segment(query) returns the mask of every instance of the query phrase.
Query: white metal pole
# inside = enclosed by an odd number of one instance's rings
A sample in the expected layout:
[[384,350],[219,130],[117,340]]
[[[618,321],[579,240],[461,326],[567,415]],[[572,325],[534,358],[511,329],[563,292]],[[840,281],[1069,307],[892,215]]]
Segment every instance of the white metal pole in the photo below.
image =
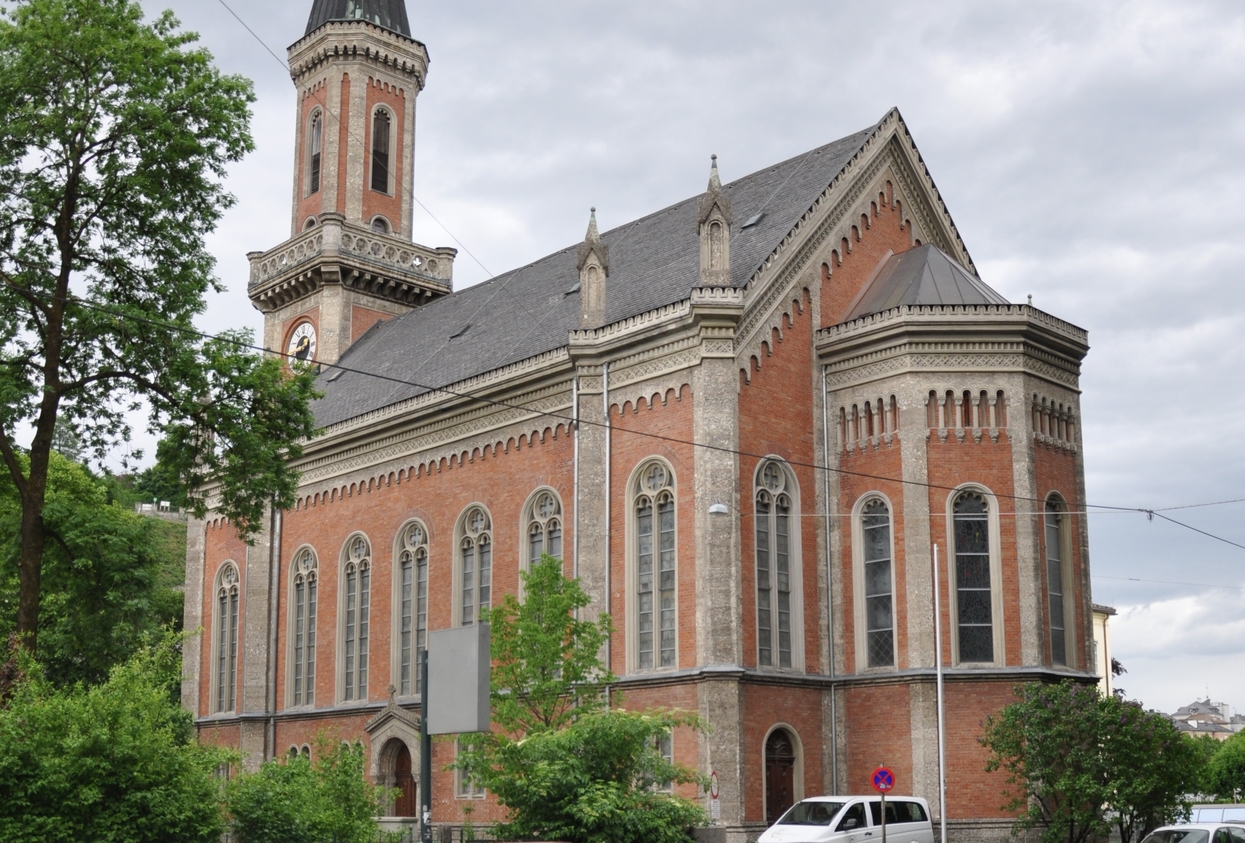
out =
[[947,843],[946,782],[944,700],[941,623],[938,545],[933,545],[933,584],[934,600],[936,683],[937,689],[938,747],[939,780],[940,832],[941,843]]

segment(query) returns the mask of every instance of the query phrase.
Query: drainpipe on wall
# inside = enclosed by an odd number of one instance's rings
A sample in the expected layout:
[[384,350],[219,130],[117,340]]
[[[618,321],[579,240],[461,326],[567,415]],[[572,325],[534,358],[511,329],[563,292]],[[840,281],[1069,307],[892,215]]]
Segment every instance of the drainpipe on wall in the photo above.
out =
[[834,574],[832,548],[832,521],[830,488],[828,406],[826,392],[827,365],[823,364],[819,390],[822,407],[823,439],[823,492],[825,511],[825,537],[827,576],[827,606],[829,673],[831,692],[831,744],[832,792],[838,794],[837,733],[837,687],[834,681],[836,673],[835,660],[835,638],[833,596],[833,578]]
[[[605,612],[613,618],[611,602],[611,509],[611,454],[612,426],[610,412],[609,367],[608,361],[602,365],[602,387],[605,430],[604,449],[604,511],[605,515],[604,532],[604,562]],[[606,638],[605,668],[607,673],[612,671],[612,634]],[[610,702],[610,689],[607,685],[605,692],[607,708]]]
[[573,440],[573,496],[574,518],[574,534],[572,548],[572,561],[573,577],[578,579],[579,573],[579,507],[580,503],[579,488],[579,471],[580,467],[579,456],[579,408],[578,404],[579,378],[577,373],[573,378],[572,385],[572,418]]
[[276,649],[278,645],[278,623],[280,599],[280,569],[282,522],[283,511],[274,506],[272,510],[271,523],[270,556],[270,598],[268,602],[269,644],[267,656],[268,690],[267,708],[268,717],[265,760],[270,760],[276,758],[275,710],[277,695],[277,666]]

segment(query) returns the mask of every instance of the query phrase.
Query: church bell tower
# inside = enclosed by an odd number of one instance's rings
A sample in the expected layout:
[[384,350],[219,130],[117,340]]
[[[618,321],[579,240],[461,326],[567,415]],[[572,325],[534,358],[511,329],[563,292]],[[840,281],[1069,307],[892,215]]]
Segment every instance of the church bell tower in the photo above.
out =
[[429,61],[426,46],[412,38],[404,0],[314,0],[305,36],[288,49],[289,67],[298,97],[290,239],[270,251],[250,254],[249,295],[255,307],[265,314],[265,346],[303,361],[331,364],[356,340],[376,323],[451,292],[454,248],[427,248],[412,242],[413,171],[417,95],[425,84]]

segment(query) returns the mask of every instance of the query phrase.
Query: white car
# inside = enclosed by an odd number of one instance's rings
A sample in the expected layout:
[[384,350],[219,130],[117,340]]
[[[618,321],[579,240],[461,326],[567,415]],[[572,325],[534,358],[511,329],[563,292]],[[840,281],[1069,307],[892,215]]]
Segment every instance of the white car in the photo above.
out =
[[1141,843],[1245,843],[1245,825],[1201,822],[1168,826],[1157,829],[1145,838]]
[[[882,828],[881,796],[832,796],[812,797],[797,803],[760,836],[758,843],[880,843]],[[933,843],[934,835],[927,802],[917,797],[888,795],[885,799],[887,843]]]

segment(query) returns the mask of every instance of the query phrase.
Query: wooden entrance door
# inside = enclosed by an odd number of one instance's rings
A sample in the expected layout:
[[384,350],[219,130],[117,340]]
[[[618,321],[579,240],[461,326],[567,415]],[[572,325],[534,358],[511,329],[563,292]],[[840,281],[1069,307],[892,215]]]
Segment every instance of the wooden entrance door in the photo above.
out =
[[412,760],[406,745],[402,744],[398,749],[395,760],[395,786],[399,792],[395,802],[394,815],[400,817],[417,817],[416,792],[415,781],[412,774]]
[[766,790],[765,794],[766,824],[770,825],[794,804],[794,775],[796,759],[793,740],[785,729],[776,729],[766,741],[765,754]]

